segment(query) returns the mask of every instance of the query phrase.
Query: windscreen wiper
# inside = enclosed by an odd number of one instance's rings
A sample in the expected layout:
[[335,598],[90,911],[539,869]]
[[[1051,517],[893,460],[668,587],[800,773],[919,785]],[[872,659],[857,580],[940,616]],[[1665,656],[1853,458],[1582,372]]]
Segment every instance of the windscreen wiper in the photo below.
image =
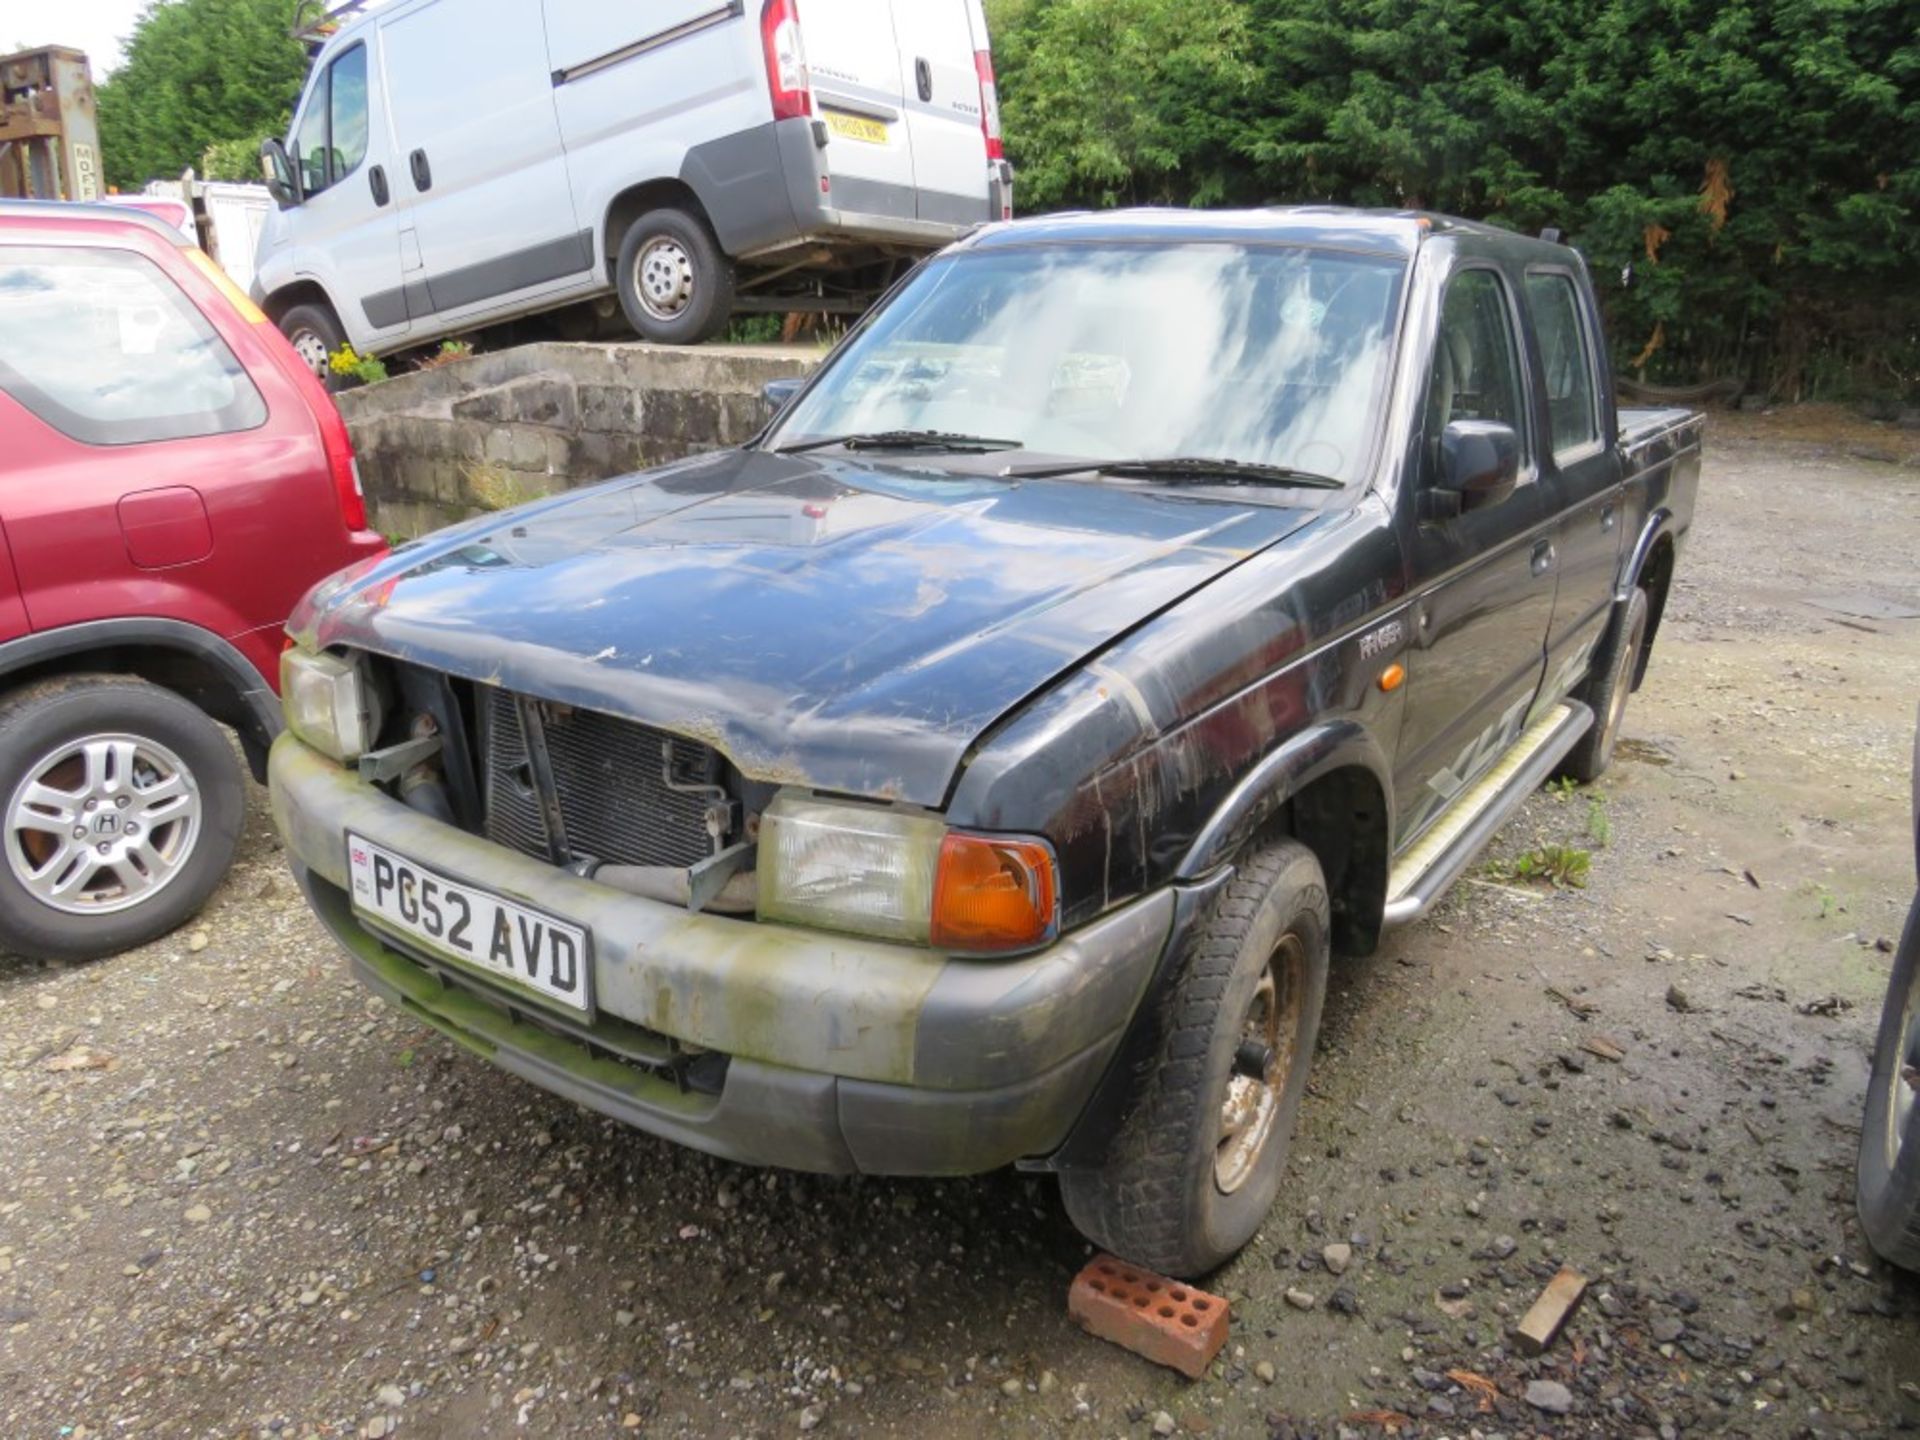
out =
[[1201,483],[1214,482],[1271,484],[1291,487],[1335,490],[1344,488],[1344,482],[1328,476],[1281,466],[1209,457],[1170,457],[1153,459],[1089,460],[1081,462],[1006,468],[1002,473],[1009,478],[1054,478],[1091,471],[1125,477],[1177,483]]
[[774,453],[791,455],[838,445],[851,450],[872,449],[896,449],[938,451],[957,453],[982,453],[1023,448],[1022,441],[931,430],[890,430],[819,437],[776,447]]

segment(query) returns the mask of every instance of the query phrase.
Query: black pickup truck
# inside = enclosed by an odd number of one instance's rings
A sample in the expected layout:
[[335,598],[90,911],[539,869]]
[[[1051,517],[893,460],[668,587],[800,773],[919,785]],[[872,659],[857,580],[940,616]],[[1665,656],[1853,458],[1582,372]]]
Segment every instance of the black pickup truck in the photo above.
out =
[[1362,953],[1431,906],[1518,802],[1555,770],[1589,780],[1606,766],[1657,629],[1694,504],[1702,422],[1683,411],[1616,411],[1589,276],[1573,249],[1437,216],[1282,208],[1244,213],[1131,212],[993,225],[924,264],[852,332],[754,442],[455,527],[320,586],[295,614],[283,675],[289,727],[270,759],[274,808],[302,885],[367,986],[498,1066],[651,1132],[736,1160],[828,1172],[959,1175],[1011,1164],[1057,1173],[1070,1217],[1100,1245],[1171,1274],[1204,1273],[1250,1239],[1274,1198],[1313,1050],[1331,954]]

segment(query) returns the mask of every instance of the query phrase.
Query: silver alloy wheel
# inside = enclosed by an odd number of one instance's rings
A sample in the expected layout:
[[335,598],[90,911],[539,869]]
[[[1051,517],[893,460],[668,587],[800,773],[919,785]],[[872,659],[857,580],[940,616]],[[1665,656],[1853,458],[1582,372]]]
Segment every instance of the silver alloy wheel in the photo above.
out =
[[[1272,1136],[1293,1067],[1305,984],[1306,950],[1299,938],[1290,932],[1279,940],[1249,1001],[1242,1025],[1242,1036],[1219,1115],[1214,1171],[1215,1185],[1222,1194],[1233,1194],[1252,1177]],[[1260,1065],[1250,1074],[1239,1056],[1259,1053]]]
[[64,913],[89,916],[120,912],[149,900],[178,875],[195,849],[202,829],[202,798],[191,772],[173,751],[151,739],[124,733],[106,733],[67,742],[38,761],[15,788],[5,810],[5,852],[12,876],[34,899]]
[[327,379],[330,358],[324,338],[311,329],[300,329],[289,338],[292,346],[301,359],[318,378]]
[[635,291],[646,313],[659,320],[671,321],[680,316],[692,301],[694,288],[694,272],[691,257],[679,241],[670,236],[662,235],[649,240],[642,248],[635,261]]
[[1916,1104],[1920,1102],[1920,969],[1916,969],[1913,982],[1908,988],[1901,1022],[1899,1048],[1890,1081],[1892,1092],[1888,1113],[1887,1151],[1889,1170],[1897,1170],[1902,1159],[1904,1145],[1912,1129]]

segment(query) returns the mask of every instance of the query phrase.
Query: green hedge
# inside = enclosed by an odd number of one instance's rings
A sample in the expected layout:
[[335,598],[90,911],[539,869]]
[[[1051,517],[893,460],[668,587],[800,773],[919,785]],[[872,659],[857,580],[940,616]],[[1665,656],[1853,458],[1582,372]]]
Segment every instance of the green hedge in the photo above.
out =
[[186,167],[201,167],[211,146],[231,178],[258,178],[258,166],[239,163],[247,147],[283,129],[308,71],[306,53],[289,32],[294,10],[290,0],[169,0],[149,5],[135,22],[122,66],[98,87],[98,116],[104,173],[109,184],[134,192],[151,179],[177,179]]
[[1585,251],[1600,282],[1619,370],[1678,385],[1734,375],[1778,398],[1920,395],[1920,11],[1911,0],[1550,0],[990,0],[1005,125],[1022,210],[1141,203],[1196,205],[1323,201],[1428,208],[1533,231],[1554,224]]

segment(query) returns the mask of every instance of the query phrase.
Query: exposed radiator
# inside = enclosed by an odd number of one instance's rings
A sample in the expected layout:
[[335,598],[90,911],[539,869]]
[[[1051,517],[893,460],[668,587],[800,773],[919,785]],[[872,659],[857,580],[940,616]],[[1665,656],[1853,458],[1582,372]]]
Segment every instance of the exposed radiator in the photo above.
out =
[[[722,765],[713,748],[641,724],[585,710],[543,706],[542,726],[570,856],[615,864],[687,867],[714,853],[706,817],[715,797],[669,787],[666,749],[671,746],[670,773],[678,786],[716,785]],[[478,687],[487,838],[529,855],[548,858],[549,840],[515,696],[493,687]]]

